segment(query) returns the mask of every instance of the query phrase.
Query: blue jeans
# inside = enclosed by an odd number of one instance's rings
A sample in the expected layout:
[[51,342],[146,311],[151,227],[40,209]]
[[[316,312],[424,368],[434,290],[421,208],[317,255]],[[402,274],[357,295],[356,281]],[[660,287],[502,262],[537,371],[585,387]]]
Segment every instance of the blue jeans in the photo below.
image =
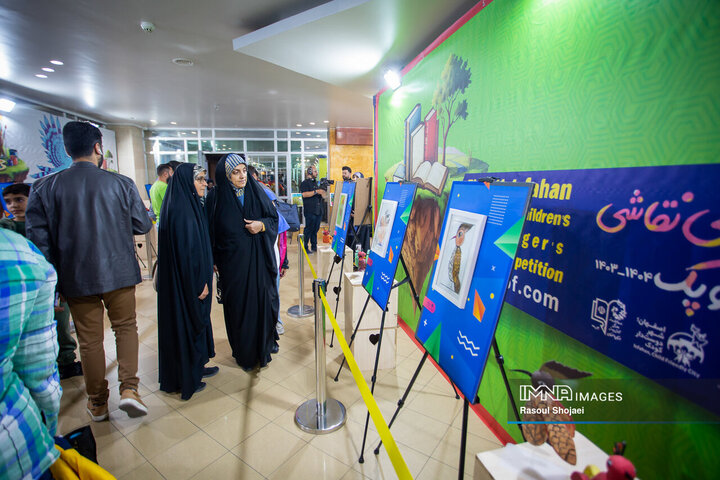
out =
[[316,215],[305,213],[304,244],[307,251],[310,243],[312,246],[312,250],[317,250],[317,234],[321,223],[322,215]]

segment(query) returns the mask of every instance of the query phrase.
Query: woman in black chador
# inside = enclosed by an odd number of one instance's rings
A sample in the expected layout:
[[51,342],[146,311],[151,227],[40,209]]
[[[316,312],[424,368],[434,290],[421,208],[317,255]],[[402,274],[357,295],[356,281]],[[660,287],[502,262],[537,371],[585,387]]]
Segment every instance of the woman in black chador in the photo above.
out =
[[202,378],[214,375],[219,367],[204,367],[209,359],[215,355],[210,317],[213,264],[206,216],[201,201],[206,188],[205,170],[192,164],[181,164],[172,176],[162,205],[158,252],[158,341],[160,390],[171,393],[181,392],[181,399],[186,400],[205,387]]
[[230,153],[219,162],[216,171],[216,186],[208,196],[208,209],[210,217],[210,230],[214,259],[219,272],[226,328],[233,355],[238,365],[247,371],[267,365],[271,360],[271,353],[277,352],[277,340],[276,325],[279,308],[279,300],[276,282],[278,270],[273,246],[277,235],[278,225],[278,215],[276,209],[257,181],[248,175],[244,157]]

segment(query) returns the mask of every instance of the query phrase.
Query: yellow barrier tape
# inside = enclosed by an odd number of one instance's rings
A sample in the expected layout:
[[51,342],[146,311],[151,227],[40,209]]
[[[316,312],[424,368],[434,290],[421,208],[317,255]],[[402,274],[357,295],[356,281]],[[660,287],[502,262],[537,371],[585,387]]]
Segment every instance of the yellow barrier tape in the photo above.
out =
[[301,247],[307,262],[307,263],[310,268],[313,278],[316,279],[318,278],[316,273],[310,260],[308,255],[302,242],[299,242],[300,247]]
[[[398,478],[402,480],[413,478],[396,444],[373,396],[370,389],[361,372],[340,329],[324,294],[321,289],[320,294],[323,305],[330,320],[339,344],[345,356],[347,362],[369,412],[387,452]],[[318,278],[307,253],[301,241],[299,244],[311,269],[314,279]]]

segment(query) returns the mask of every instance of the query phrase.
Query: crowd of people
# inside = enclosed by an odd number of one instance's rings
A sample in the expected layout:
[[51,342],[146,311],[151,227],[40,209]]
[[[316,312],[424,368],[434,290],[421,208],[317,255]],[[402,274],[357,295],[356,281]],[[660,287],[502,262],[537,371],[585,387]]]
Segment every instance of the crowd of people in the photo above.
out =
[[[132,179],[98,168],[104,161],[101,130],[86,122],[68,122],[63,129],[64,146],[74,162],[69,168],[36,181],[32,186],[16,183],[5,188],[2,195],[13,217],[0,220],[0,374],[0,410],[3,416],[0,432],[0,478],[51,478],[50,468],[59,456],[54,444],[61,394],[60,379],[83,374],[87,396],[87,411],[92,421],[105,421],[109,417],[103,318],[107,316],[116,340],[120,398],[119,408],[131,417],[146,415],[148,410],[138,391],[138,332],[136,318],[135,287],[142,280],[133,237],[147,233],[154,225]],[[218,373],[219,367],[207,365],[215,354],[211,315],[213,280],[217,279],[218,301],[222,303],[228,339],[236,364],[247,372],[266,366],[279,349],[279,334],[284,333],[279,314],[279,279],[287,271],[287,221],[278,213],[276,195],[259,181],[243,155],[228,154],[219,162],[216,173],[217,186],[207,192],[207,171],[193,164],[160,165],[150,195],[158,232],[157,301],[159,383],[162,390],[187,400],[205,387],[203,379]],[[70,313],[76,330],[81,362],[75,360],[76,347],[70,328]]]
[[[206,169],[190,163],[159,164],[156,181],[149,190],[152,214],[146,208],[132,179],[102,169],[103,151],[101,130],[86,122],[70,121],[63,129],[64,146],[74,162],[67,169],[40,179],[32,185],[14,183],[3,190],[3,198],[12,217],[0,219],[0,398],[0,478],[51,478],[50,469],[58,457],[54,439],[62,390],[59,380],[83,374],[87,396],[87,413],[94,422],[106,421],[109,417],[104,340],[104,317],[109,320],[116,342],[120,399],[119,408],[132,418],[149,412],[138,391],[138,336],[135,289],[142,280],[133,237],[151,231],[154,217],[158,235],[158,258],[156,266],[159,389],[187,400],[207,386],[203,380],[218,373],[220,367],[208,365],[216,353],[210,316],[214,280],[232,354],[239,367],[248,372],[266,366],[279,350],[278,337],[285,332],[279,314],[279,282],[288,269],[287,250],[288,223],[279,212],[276,194],[258,180],[258,173],[240,154],[228,154],[219,161],[215,173],[217,185],[209,189]],[[306,244],[315,252],[324,191],[317,184],[317,167],[311,166],[302,187],[306,221]],[[80,363],[75,358],[76,343],[71,332],[71,314],[79,343]],[[343,179],[351,171],[344,166]]]

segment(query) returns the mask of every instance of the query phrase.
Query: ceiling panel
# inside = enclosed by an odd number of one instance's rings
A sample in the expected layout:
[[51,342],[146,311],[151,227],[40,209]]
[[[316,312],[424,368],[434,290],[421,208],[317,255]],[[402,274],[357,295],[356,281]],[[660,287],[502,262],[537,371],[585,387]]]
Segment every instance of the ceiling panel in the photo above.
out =
[[[387,64],[403,66],[474,3],[460,0],[372,0],[335,15],[271,37],[240,53],[233,51],[233,39],[328,2],[322,1],[267,0],[260,1],[214,0],[210,2],[158,0],[128,0],[120,2],[77,0],[37,0],[10,2],[0,8],[0,89],[5,93],[82,114],[110,124],[168,127],[171,121],[186,127],[292,128],[297,123],[331,121],[331,126],[372,127],[372,95],[382,87],[382,72]],[[66,62],[45,79],[35,78],[53,57]],[[194,61],[193,67],[176,66],[171,61],[179,56]],[[141,30],[140,20],[152,21],[156,27],[151,34]]]

